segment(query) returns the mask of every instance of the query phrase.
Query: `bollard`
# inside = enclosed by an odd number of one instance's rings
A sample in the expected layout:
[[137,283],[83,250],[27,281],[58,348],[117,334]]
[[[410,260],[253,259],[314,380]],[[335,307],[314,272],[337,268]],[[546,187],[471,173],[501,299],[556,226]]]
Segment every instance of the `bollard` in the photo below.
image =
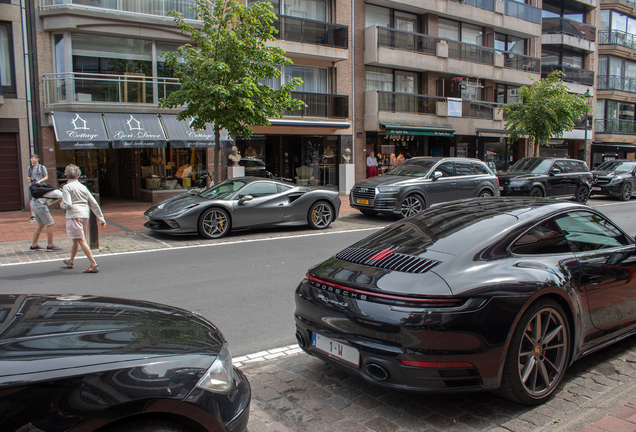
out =
[[97,220],[96,215],[90,210],[89,227],[89,245],[90,249],[99,249],[99,238]]

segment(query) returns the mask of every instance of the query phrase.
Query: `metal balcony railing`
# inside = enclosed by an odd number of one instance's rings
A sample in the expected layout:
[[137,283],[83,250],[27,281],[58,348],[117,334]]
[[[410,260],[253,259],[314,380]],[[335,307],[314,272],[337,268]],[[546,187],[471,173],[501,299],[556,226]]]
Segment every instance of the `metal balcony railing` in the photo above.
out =
[[599,75],[597,78],[597,90],[616,90],[628,92],[632,93],[636,93],[636,78],[631,78],[620,76],[603,76]]
[[71,5],[90,8],[105,9],[127,12],[163,16],[169,16],[169,11],[173,11],[181,12],[185,19],[196,19],[196,13],[189,9],[196,7],[196,0],[40,0],[40,7],[44,9],[48,9],[64,5]]
[[625,47],[636,50],[636,35],[622,31],[614,30],[603,30],[598,32],[599,45],[617,45]]
[[596,133],[605,133],[628,134],[636,134],[636,123],[632,120],[606,119],[597,119],[595,122],[595,127]]
[[436,55],[436,43],[442,41],[449,45],[448,57],[450,58],[494,66],[495,53],[504,55],[504,67],[519,70],[526,70],[530,72],[539,73],[540,59],[511,52],[498,50],[491,48],[445,39],[433,36],[399,30],[378,26],[378,46],[429,55]]
[[543,18],[542,23],[542,34],[563,34],[572,36],[594,42],[596,41],[596,28],[590,25],[563,18]]
[[591,71],[579,68],[561,65],[541,65],[542,78],[544,78],[555,70],[560,70],[566,74],[562,81],[578,84],[581,84],[590,86],[594,86],[594,71]]
[[[379,111],[399,112],[410,114],[429,114],[433,115],[437,114],[436,107],[436,102],[447,102],[447,98],[434,96],[378,91],[378,103]],[[467,100],[462,100],[462,117],[467,118],[475,118],[480,119],[493,120],[496,112],[503,104],[492,103],[488,102]]]
[[301,110],[286,113],[289,115],[294,116],[313,117],[336,118],[348,118],[348,109],[349,99],[348,95],[338,95],[303,92],[291,92],[293,98],[304,101],[307,106]]
[[334,24],[330,23],[283,15],[279,15],[278,20],[273,23],[278,33],[276,36],[278,39],[295,42],[327,46],[339,48],[348,48],[348,26],[339,24]]
[[542,21],[542,9],[526,4],[517,2],[513,0],[503,0],[505,4],[504,14],[535,23],[540,24]]

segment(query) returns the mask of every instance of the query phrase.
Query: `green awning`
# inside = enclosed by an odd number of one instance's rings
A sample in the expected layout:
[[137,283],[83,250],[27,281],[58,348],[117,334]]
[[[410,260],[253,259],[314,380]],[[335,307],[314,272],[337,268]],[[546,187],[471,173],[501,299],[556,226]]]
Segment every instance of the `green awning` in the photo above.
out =
[[384,124],[386,135],[412,135],[429,136],[452,137],[454,136],[455,129],[447,127],[424,126],[408,125],[402,125]]

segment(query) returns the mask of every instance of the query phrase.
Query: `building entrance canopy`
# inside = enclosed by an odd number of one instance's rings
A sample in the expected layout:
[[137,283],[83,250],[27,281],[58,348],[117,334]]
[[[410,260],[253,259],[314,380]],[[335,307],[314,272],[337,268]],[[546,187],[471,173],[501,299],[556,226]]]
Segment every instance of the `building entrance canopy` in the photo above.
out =
[[53,112],[52,116],[55,135],[61,150],[90,149],[107,149],[109,146],[109,139],[104,126],[103,118],[101,113]]
[[108,135],[112,142],[115,149],[130,148],[167,148],[167,140],[157,114],[121,114],[103,113],[104,121],[107,129]]
[[410,135],[429,136],[450,137],[454,136],[455,129],[444,127],[440,127],[408,125],[404,125],[384,124],[386,135]]

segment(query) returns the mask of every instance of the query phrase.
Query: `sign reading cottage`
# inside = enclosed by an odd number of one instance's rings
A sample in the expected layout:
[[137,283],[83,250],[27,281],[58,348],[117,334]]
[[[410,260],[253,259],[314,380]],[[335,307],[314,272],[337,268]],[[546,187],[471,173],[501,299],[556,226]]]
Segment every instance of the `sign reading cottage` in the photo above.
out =
[[61,150],[102,149],[107,149],[109,146],[109,140],[104,125],[101,113],[53,112],[52,117],[55,134]]

